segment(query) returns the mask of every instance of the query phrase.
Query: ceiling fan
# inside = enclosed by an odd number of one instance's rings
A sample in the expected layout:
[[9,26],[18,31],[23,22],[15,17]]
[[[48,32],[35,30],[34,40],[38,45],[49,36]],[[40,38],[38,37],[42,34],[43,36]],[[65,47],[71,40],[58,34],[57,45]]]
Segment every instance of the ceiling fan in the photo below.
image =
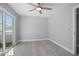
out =
[[42,14],[42,10],[51,10],[53,9],[48,7],[44,7],[43,8],[42,3],[37,3],[37,5],[30,3],[27,4],[34,6],[35,8],[31,10],[28,11],[31,12],[35,10],[36,10],[41,14]]

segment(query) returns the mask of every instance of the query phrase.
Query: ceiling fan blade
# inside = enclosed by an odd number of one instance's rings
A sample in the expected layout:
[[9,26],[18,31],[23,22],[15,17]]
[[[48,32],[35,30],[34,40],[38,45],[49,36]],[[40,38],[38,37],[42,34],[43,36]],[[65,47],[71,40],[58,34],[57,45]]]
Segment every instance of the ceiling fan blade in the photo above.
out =
[[30,12],[36,10],[36,8],[35,8],[31,10],[28,11]]
[[35,7],[37,7],[37,5],[30,3],[27,4],[34,6]]
[[42,11],[40,9],[39,13],[42,14]]
[[52,10],[52,8],[44,7],[41,8],[43,9]]

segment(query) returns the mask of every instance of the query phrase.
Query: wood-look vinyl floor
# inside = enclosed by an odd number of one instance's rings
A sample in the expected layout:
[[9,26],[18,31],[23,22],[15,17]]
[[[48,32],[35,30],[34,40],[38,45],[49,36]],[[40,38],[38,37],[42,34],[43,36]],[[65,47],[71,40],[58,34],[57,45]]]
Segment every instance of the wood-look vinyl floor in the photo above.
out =
[[38,41],[26,42],[22,42],[17,45],[13,48],[14,54],[14,56],[72,56],[74,55],[64,49],[55,44],[48,40],[43,40],[45,41]]

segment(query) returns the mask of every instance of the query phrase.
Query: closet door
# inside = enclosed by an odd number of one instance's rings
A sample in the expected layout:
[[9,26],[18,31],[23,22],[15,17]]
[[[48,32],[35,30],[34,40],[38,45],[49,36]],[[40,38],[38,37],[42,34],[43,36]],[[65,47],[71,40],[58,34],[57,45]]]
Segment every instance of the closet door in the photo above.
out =
[[13,20],[12,16],[11,16],[6,13],[5,14],[5,48],[6,50],[10,48],[13,44]]
[[3,16],[2,11],[0,11],[0,55],[3,51],[3,37],[2,39],[3,35],[2,32],[3,34],[3,21],[2,18],[3,20],[2,16],[3,18],[2,14]]

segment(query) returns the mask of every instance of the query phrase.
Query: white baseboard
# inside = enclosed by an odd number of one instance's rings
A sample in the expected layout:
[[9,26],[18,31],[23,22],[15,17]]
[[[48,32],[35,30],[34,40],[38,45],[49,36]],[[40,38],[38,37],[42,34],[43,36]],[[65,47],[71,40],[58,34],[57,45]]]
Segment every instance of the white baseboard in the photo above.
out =
[[55,41],[50,39],[49,40],[62,48],[68,51],[73,54],[74,54],[74,52],[68,48]]
[[38,41],[49,40],[47,39],[26,39],[24,40],[20,40],[20,42],[32,41]]

